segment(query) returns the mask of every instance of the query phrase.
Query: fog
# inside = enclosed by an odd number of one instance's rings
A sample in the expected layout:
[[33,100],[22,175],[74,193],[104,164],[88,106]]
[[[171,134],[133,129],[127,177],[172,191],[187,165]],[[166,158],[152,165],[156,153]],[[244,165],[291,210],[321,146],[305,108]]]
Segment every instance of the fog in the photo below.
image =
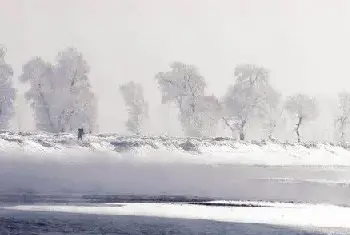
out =
[[322,107],[320,117],[309,128],[308,139],[330,139],[337,93],[346,89],[350,82],[347,71],[348,55],[350,51],[350,29],[347,24],[350,20],[350,1],[313,0],[280,1],[276,0],[226,0],[210,1],[196,0],[188,1],[146,0],[65,0],[57,1],[35,0],[28,1],[14,0],[10,1],[0,0],[0,13],[1,43],[7,47],[7,62],[13,66],[15,74],[13,78],[18,89],[17,114],[13,121],[13,130],[34,130],[34,124],[31,112],[23,97],[25,86],[18,83],[22,65],[34,56],[41,56],[47,60],[53,60],[58,52],[69,46],[73,46],[81,51],[91,67],[90,77],[99,102],[98,118],[99,132],[126,133],[125,125],[126,115],[124,103],[118,89],[120,84],[132,80],[139,82],[145,87],[145,96],[150,105],[150,118],[147,124],[147,134],[158,134],[181,135],[180,124],[176,121],[175,109],[160,103],[160,96],[154,76],[158,72],[167,70],[169,63],[175,60],[195,64],[208,83],[207,93],[212,93],[220,97],[225,93],[228,85],[233,83],[233,70],[238,63],[252,63],[264,66],[271,71],[271,80],[274,86],[286,96],[298,92],[302,92],[317,96]]
[[[58,159],[46,157],[45,161],[35,156],[14,154],[10,156],[2,155],[0,159],[0,179],[1,193],[9,194],[13,193],[56,194],[76,194],[157,195],[182,195],[244,200],[268,200],[321,203],[330,203],[344,205],[350,203],[348,196],[350,188],[348,182],[350,176],[347,168],[330,167],[332,168],[292,166],[272,166],[268,167],[241,165],[207,165],[203,164],[148,162],[135,161],[129,158],[117,159],[102,154],[98,155],[90,155],[85,158],[78,159],[65,155]],[[337,183],[330,183],[333,179]]]

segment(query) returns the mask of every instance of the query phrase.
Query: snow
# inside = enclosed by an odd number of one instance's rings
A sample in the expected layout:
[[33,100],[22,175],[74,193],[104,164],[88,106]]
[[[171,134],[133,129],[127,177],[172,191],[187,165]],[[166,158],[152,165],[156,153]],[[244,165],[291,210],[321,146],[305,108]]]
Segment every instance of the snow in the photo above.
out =
[[[224,222],[249,223],[266,224],[288,226],[327,228],[350,228],[350,208],[328,205],[313,205],[303,204],[297,205],[289,204],[267,204],[271,207],[226,207],[206,206],[185,204],[149,203],[120,203],[116,204],[111,204],[96,206],[45,205],[21,205],[10,207],[6,207],[5,209],[19,210],[24,211],[35,211],[58,212],[87,214],[108,215],[123,215],[144,216],[187,219],[200,219]],[[259,204],[265,205],[263,202]]]
[[312,166],[350,166],[350,151],[346,148],[329,144],[299,144],[264,142],[242,142],[231,139],[209,138],[152,137],[119,136],[114,134],[108,135],[88,135],[83,142],[77,142],[75,134],[64,134],[30,133],[20,134],[8,132],[4,132],[0,134],[0,152],[1,158],[8,157],[12,159],[21,158],[25,155],[34,158],[43,158],[48,161],[55,160],[60,161],[68,158],[72,161],[86,159],[97,158],[107,158],[111,157],[115,160],[122,160],[151,163],[182,163],[208,165],[217,165],[221,164],[230,165],[251,165],[284,166],[296,165],[303,166],[307,165]]

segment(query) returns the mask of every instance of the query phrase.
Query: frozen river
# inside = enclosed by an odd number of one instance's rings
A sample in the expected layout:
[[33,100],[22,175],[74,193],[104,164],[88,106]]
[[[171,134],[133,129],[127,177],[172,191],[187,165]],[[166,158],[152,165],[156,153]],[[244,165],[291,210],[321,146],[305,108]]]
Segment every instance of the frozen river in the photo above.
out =
[[259,235],[264,234],[268,235],[283,234],[291,235],[314,234],[347,234],[346,230],[338,229],[333,229],[305,230],[292,227],[284,227],[272,225],[260,224],[232,223],[219,222],[207,220],[192,220],[133,216],[114,216],[86,215],[58,213],[26,212],[12,212],[0,210],[0,234],[15,234],[19,235],[38,234],[46,235],[61,234],[81,235],[90,234],[121,234],[140,235],[169,234],[191,234],[195,235],[200,234],[221,234]]
[[[92,168],[67,164],[65,168],[46,165],[44,169],[33,165],[9,165],[0,172],[1,203],[0,222],[0,234],[349,234],[350,214],[350,173],[349,168],[343,167],[264,166],[224,165],[156,164],[142,164],[122,163],[117,165]],[[292,202],[285,206],[261,207],[222,205],[197,205],[200,202],[218,199],[281,202]],[[328,207],[310,206],[299,208],[297,203],[329,204],[338,205],[335,210],[332,205]],[[195,202],[196,206],[185,202]],[[187,197],[175,196],[171,195],[186,195]],[[190,209],[185,206],[191,205]]]

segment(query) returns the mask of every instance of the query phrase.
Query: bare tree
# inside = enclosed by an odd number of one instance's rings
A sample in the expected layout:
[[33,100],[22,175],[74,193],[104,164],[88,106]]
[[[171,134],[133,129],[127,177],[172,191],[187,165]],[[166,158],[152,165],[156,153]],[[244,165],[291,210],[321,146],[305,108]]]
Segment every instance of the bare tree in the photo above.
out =
[[300,128],[303,123],[308,121],[312,121],[318,117],[318,107],[316,102],[315,99],[303,94],[298,94],[288,98],[285,104],[285,108],[292,118],[297,120],[296,121],[295,132],[297,136],[298,142],[301,142]]
[[142,132],[141,128],[143,120],[148,117],[148,103],[144,100],[143,89],[141,85],[137,83],[133,82],[129,82],[120,86],[120,91],[124,99],[125,103],[127,107],[129,117],[126,123],[128,130],[134,134],[138,135]]

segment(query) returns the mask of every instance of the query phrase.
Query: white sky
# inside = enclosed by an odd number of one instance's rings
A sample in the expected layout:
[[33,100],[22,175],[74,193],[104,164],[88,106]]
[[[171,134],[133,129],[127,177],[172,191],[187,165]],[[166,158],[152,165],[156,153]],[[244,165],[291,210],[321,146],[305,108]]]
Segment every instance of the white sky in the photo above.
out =
[[[340,0],[189,0],[0,0],[0,25],[1,33],[0,42],[8,48],[7,62],[13,65],[15,72],[14,81],[21,74],[21,66],[33,56],[41,56],[51,61],[58,52],[69,46],[75,46],[83,53],[91,68],[91,78],[94,89],[99,99],[99,123],[101,132],[118,132],[123,128],[125,116],[124,108],[118,88],[121,83],[132,80],[144,83],[147,97],[153,106],[153,112],[159,109],[159,94],[153,77],[157,72],[166,70],[169,63],[174,60],[196,64],[209,85],[208,91],[220,96],[225,92],[227,85],[233,82],[233,71],[236,63],[255,63],[270,68],[272,83],[286,95],[296,92],[303,92],[314,94],[334,95],[350,86],[350,75],[348,68],[350,49],[350,1]],[[21,114],[26,117],[25,125],[29,125],[29,115]],[[23,86],[19,86],[19,94],[24,92]]]

